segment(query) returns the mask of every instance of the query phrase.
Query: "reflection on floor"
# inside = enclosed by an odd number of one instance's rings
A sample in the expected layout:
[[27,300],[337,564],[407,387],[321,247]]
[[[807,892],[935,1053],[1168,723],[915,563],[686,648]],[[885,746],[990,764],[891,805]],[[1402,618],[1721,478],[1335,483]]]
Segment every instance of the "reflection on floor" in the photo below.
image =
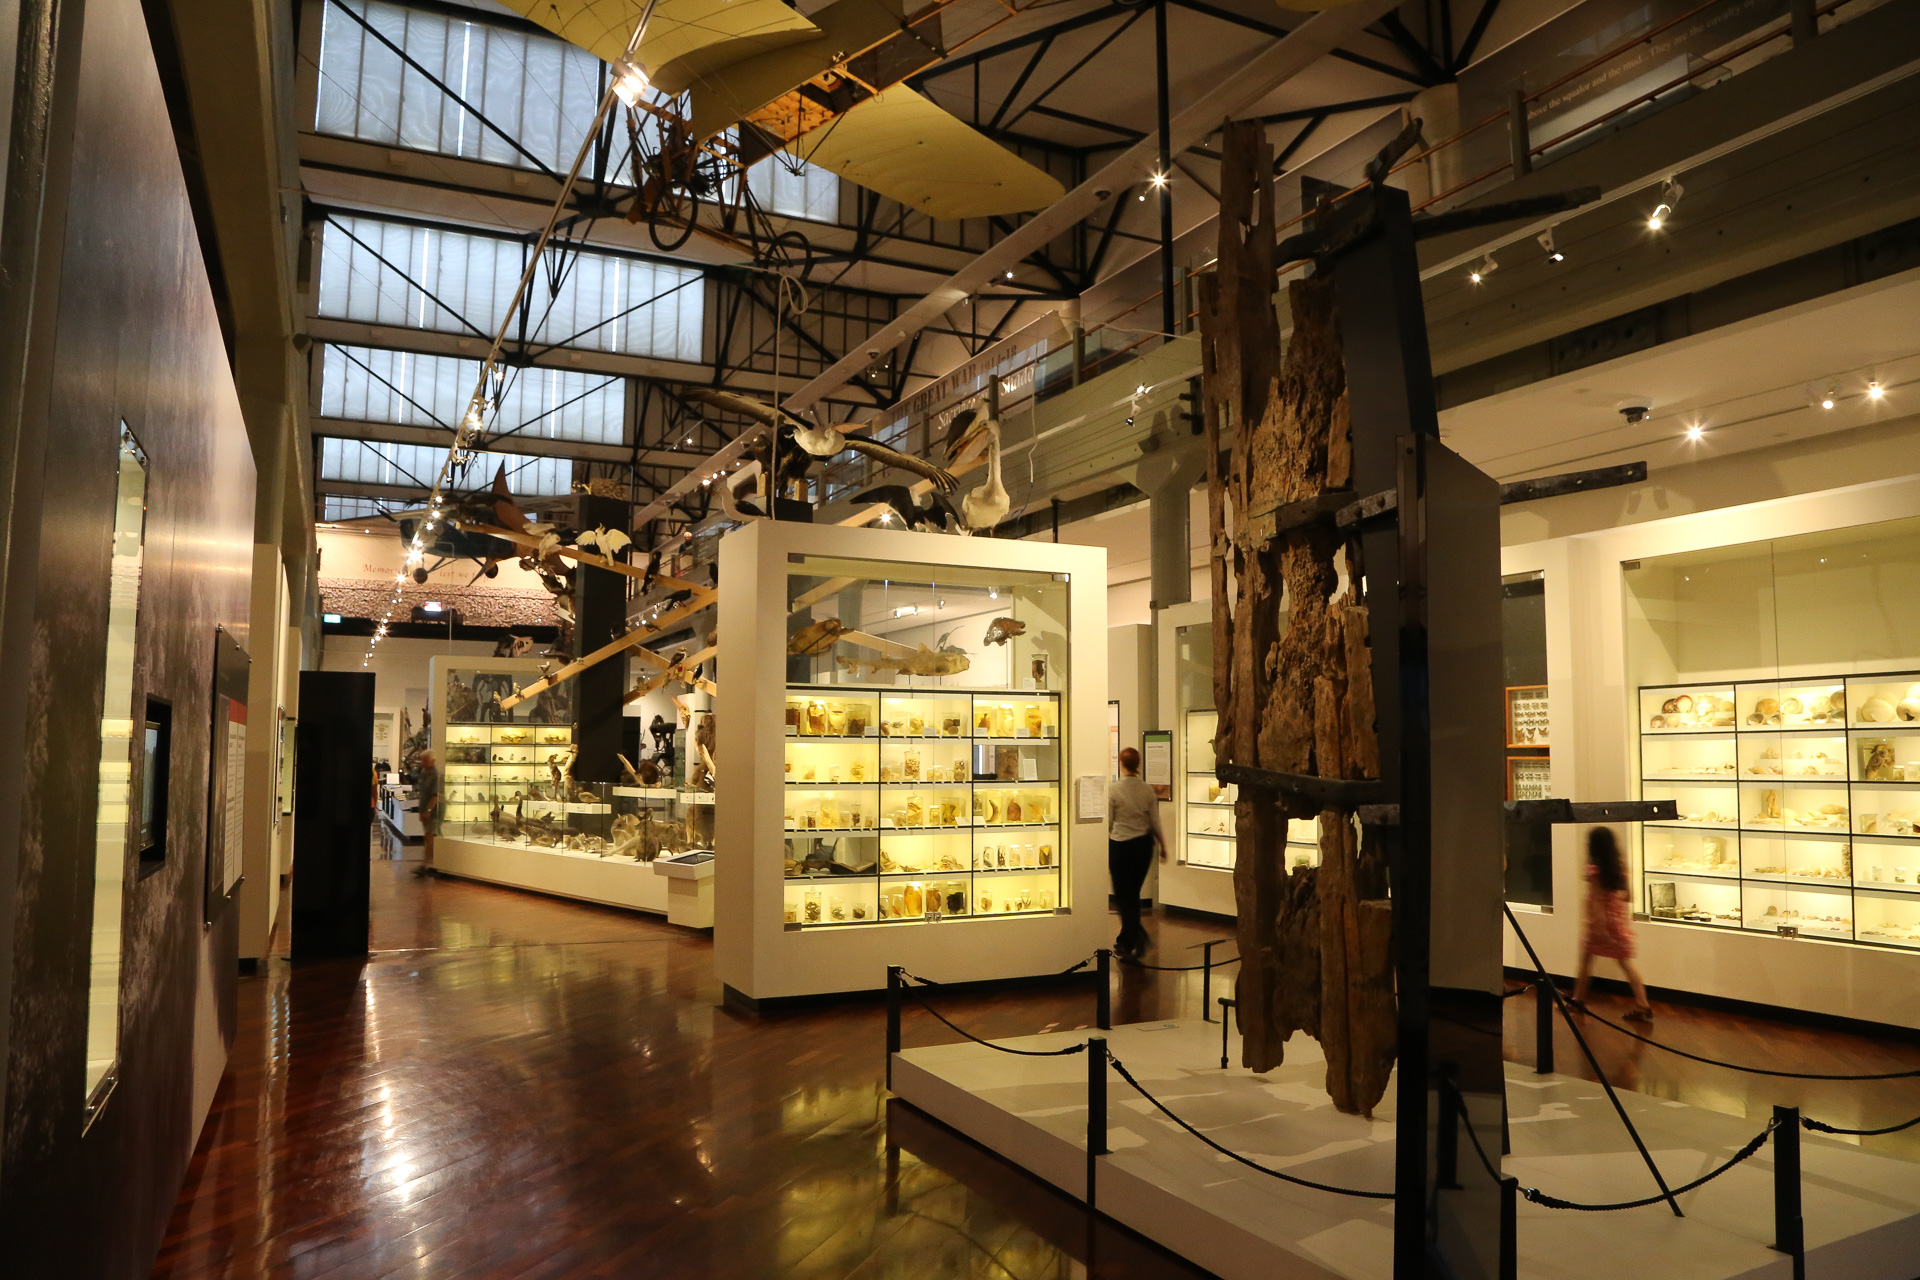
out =
[[[163,1246],[155,1276],[444,1277],[1001,1277],[1066,1279],[1086,1274],[1088,1226],[1074,1202],[899,1105],[882,1088],[883,1009],[863,1003],[749,1021],[717,1009],[709,940],[650,918],[461,882],[415,879],[407,862],[381,856],[373,863],[376,954],[366,962],[272,963],[240,986],[240,1037]],[[1920,1112],[1920,1083],[1833,1086],[1747,1077],[1680,1061],[1597,1028],[1591,1034],[1611,1075],[1638,1090],[1745,1117],[1797,1099],[1835,1123],[1882,1124]],[[1868,1071],[1920,1067],[1920,1049],[1662,1006],[1658,1033],[1683,1046],[1791,1070]],[[1091,1023],[1092,994],[1083,986],[946,1000],[942,1012],[989,1038]],[[1199,975],[1122,971],[1114,995],[1116,1022],[1199,1016]],[[1101,1280],[1198,1276],[1197,1270],[1103,1221],[1090,1241]],[[1188,945],[1228,934],[1220,925],[1155,919],[1158,964],[1192,963]],[[1531,1001],[1508,1001],[1510,1057],[1531,1061]],[[957,1040],[925,1013],[908,1013],[908,1045]],[[1878,1150],[1920,1152],[1920,1133],[1863,1142]],[[1574,1072],[1577,1048],[1562,1036],[1559,1067]]]

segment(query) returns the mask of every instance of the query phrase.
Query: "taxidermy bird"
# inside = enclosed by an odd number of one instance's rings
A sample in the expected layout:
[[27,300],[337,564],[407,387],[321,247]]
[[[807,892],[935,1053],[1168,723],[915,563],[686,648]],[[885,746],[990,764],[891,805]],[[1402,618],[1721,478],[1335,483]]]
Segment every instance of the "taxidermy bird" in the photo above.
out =
[[1000,425],[996,419],[978,416],[972,409],[956,415],[948,433],[948,463],[953,464],[971,455],[984,440],[987,462],[987,477],[985,483],[967,493],[961,501],[960,509],[963,522],[969,532],[983,532],[991,529],[1007,516],[1010,508],[1010,497],[1003,483],[1000,444]]
[[696,389],[685,393],[687,398],[753,419],[776,429],[777,465],[773,468],[775,492],[780,492],[787,484],[804,479],[815,461],[830,459],[847,450],[858,451],[883,465],[904,469],[932,481],[938,490],[951,494],[957,487],[953,477],[944,468],[886,445],[852,434],[861,428],[848,424],[820,426],[747,396],[716,389]]
[[750,520],[765,518],[765,512],[755,503],[741,500],[730,478],[721,478],[717,486],[717,496],[722,512],[731,519],[743,524]]
[[857,506],[886,503],[905,528],[912,529],[925,528],[938,532],[946,532],[951,528],[957,531],[962,523],[961,517],[944,494],[937,489],[929,492],[930,505],[924,507],[919,504],[911,487],[904,485],[885,485],[873,487],[853,496],[851,502]]

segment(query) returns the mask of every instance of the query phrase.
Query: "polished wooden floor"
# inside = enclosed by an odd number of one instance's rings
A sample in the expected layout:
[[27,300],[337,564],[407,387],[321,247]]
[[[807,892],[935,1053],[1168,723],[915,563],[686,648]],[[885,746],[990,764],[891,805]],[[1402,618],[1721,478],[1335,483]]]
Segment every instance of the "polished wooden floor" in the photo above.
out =
[[[468,883],[418,880],[385,856],[375,860],[374,956],[365,962],[273,963],[242,985],[239,1039],[153,1272],[156,1277],[495,1278],[688,1277],[692,1280],[988,1277],[1040,1280],[1188,1277],[1202,1274],[1106,1222],[1089,1227],[1077,1204],[886,1097],[882,1084],[883,1008],[867,1003],[751,1020],[717,1009],[709,941],[652,919]],[[1595,1026],[1588,1034],[1611,1079],[1626,1086],[1757,1119],[1776,1102],[1801,1103],[1821,1119],[1864,1127],[1920,1114],[1920,1083],[1849,1085],[1767,1080],[1685,1062]],[[1657,1035],[1700,1052],[1787,1070],[1856,1072],[1920,1067],[1920,1048],[1661,1005]],[[1081,988],[952,1000],[944,1007],[955,1020],[989,1037],[1092,1022],[1092,996]],[[1199,1013],[1198,975],[1122,973],[1113,1010],[1120,1021]],[[1187,945],[1226,933],[1210,924],[1157,919],[1160,963],[1187,963]],[[1507,1002],[1509,1057],[1532,1062],[1532,1000]],[[908,1044],[945,1042],[954,1034],[919,1012],[909,1015]],[[1920,1132],[1866,1142],[1867,1146],[1920,1159]],[[1557,1046],[1561,1071],[1587,1074],[1564,1027]]]

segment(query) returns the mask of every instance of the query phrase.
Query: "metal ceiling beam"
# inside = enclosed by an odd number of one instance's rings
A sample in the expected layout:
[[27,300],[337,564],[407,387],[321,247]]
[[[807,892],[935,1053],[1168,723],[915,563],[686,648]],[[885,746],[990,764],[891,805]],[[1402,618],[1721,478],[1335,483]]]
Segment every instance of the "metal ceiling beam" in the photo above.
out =
[[907,83],[916,90],[922,90],[929,80],[978,65],[994,58],[1099,22],[1127,7],[1111,3],[1103,7],[1046,26],[988,47],[949,59],[909,79]]
[[[1133,186],[1158,155],[1158,139],[1146,139],[1132,145],[1042,213],[1036,215],[860,345],[796,391],[787,401],[789,408],[805,409],[861,375],[868,364],[864,349],[891,349],[940,319],[947,312],[1084,219],[1101,203],[1101,194]],[[1221,121],[1241,114],[1283,83],[1304,71],[1393,7],[1393,0],[1362,0],[1349,6],[1317,13],[1190,104],[1169,121],[1168,139],[1171,150],[1183,151],[1218,129]]]
[[[1288,33],[1286,28],[1220,8],[1201,0],[1170,0],[1182,8],[1207,15],[1228,23],[1275,37],[1283,37]],[[1429,84],[1415,72],[1357,54],[1347,50],[1335,48],[1329,51],[1329,56],[1425,87]]]

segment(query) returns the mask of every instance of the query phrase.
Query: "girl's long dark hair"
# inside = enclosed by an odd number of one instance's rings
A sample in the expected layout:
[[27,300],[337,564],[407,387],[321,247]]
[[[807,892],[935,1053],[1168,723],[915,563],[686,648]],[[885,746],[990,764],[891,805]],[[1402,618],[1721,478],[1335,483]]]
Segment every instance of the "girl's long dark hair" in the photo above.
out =
[[1611,891],[1622,891],[1628,888],[1623,858],[1613,831],[1606,827],[1596,827],[1590,831],[1588,839],[1588,859],[1597,870],[1597,880],[1604,889]]

